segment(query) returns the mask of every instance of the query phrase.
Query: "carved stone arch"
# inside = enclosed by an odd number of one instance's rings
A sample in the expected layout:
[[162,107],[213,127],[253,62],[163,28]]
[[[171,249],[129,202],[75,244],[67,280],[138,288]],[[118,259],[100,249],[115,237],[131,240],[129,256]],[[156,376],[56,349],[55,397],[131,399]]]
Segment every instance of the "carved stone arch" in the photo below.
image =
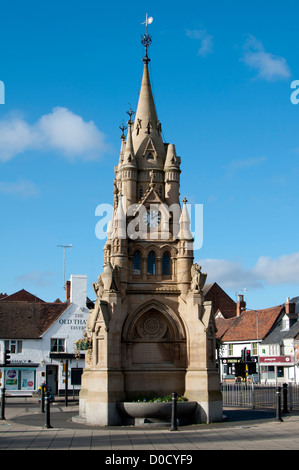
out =
[[168,244],[163,244],[165,245],[160,246],[160,252],[162,257],[165,252],[169,252],[169,253],[171,257],[175,257],[177,253],[177,251],[175,247]]
[[[168,395],[174,390],[184,394],[185,386],[185,375],[187,367],[187,350],[185,329],[181,320],[170,307],[154,299],[153,299],[139,305],[129,314],[124,322],[122,330],[122,365],[124,373],[125,392],[127,397],[136,397],[136,393],[157,396]],[[137,386],[136,379],[140,381]]]
[[172,337],[174,341],[186,341],[186,334],[184,326],[182,320],[174,313],[170,307],[154,299],[140,305],[128,315],[124,323],[122,331],[122,341],[129,341],[136,340],[135,329],[143,316],[149,314],[155,315],[160,315],[163,320],[164,318],[167,324],[171,329]]
[[144,257],[148,254],[147,253],[143,244],[141,243],[137,243],[135,242],[134,244],[130,244],[129,247],[128,252],[129,256],[133,257],[134,253],[137,251],[139,251],[142,257]]
[[160,247],[156,245],[152,244],[149,244],[144,251],[145,257],[149,257],[148,256],[151,251],[155,253],[156,258],[159,257],[160,257]]

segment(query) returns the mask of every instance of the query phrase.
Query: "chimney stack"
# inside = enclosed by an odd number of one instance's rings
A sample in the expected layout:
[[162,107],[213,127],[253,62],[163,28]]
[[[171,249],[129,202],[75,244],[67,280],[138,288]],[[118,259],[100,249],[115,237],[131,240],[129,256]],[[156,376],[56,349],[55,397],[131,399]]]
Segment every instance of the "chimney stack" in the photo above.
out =
[[285,313],[287,314],[291,314],[295,313],[295,304],[294,302],[290,302],[290,298],[288,296],[285,304]]
[[238,295],[237,310],[237,316],[241,316],[239,315],[244,311],[246,306],[246,302],[244,300],[244,296],[240,294]]
[[66,281],[66,300],[69,300],[71,295],[71,281]]

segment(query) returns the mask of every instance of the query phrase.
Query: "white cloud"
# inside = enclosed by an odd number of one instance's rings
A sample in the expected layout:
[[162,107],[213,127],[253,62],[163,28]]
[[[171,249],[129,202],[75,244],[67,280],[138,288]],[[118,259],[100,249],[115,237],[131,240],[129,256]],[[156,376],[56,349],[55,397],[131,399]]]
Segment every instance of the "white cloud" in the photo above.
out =
[[0,160],[6,161],[28,150],[36,150],[43,151],[52,150],[60,152],[64,156],[71,159],[79,159],[87,160],[99,158],[108,147],[105,141],[105,136],[97,127],[93,121],[85,122],[82,117],[75,114],[66,108],[60,107],[55,107],[50,114],[43,115],[35,124],[28,124],[23,117],[19,117],[13,116],[0,121]]
[[262,279],[269,285],[292,284],[299,284],[299,252],[290,254],[286,255],[283,255],[276,259],[266,256],[261,256],[258,260],[255,267],[252,269],[253,274]]
[[282,255],[278,258],[274,258],[266,256],[261,256],[254,267],[247,269],[241,263],[222,259],[205,259],[198,261],[202,268],[202,272],[207,272],[208,276],[207,282],[216,282],[225,289],[239,290],[245,288],[260,288],[266,285],[270,285],[274,286],[286,284],[299,285],[299,252],[287,255]]
[[267,81],[273,81],[281,79],[286,79],[290,77],[290,70],[288,65],[284,57],[274,55],[265,51],[263,44],[253,36],[249,35],[246,40],[244,48],[244,52],[243,59],[244,63],[250,67],[258,72],[258,77]]
[[208,34],[206,30],[204,29],[196,29],[194,30],[186,30],[186,35],[192,39],[194,39],[199,40],[201,44],[199,49],[198,50],[198,55],[205,57],[209,54],[213,52],[213,36]]
[[93,121],[86,122],[79,116],[64,108],[58,107],[53,109],[52,113],[42,116],[39,121],[37,126],[44,141],[52,148],[60,151],[67,156],[72,157],[82,156],[88,159],[94,159],[106,146],[104,139],[104,135],[100,132]]
[[45,287],[53,284],[53,273],[49,271],[40,272],[34,270],[32,271],[24,274],[17,277],[16,276],[16,280],[26,285],[26,284],[33,285],[39,287]]
[[261,283],[251,271],[244,268],[240,262],[234,262],[222,259],[206,259],[198,261],[202,267],[202,271],[207,273],[208,277],[207,282],[216,282],[222,287],[226,289],[238,289],[246,287],[250,287],[257,288],[262,287]]
[[5,161],[9,160],[16,155],[23,152],[34,145],[37,137],[34,129],[21,118],[17,117],[15,117],[0,121],[0,160]]
[[34,183],[30,181],[26,180],[20,180],[16,182],[10,182],[0,181],[0,194],[16,195],[24,198],[29,197],[35,196],[39,193],[38,189]]
[[262,165],[263,163],[267,161],[267,157],[266,156],[262,156],[260,157],[253,157],[241,160],[236,160],[232,161],[229,163],[229,167],[235,169],[242,169],[254,167]]

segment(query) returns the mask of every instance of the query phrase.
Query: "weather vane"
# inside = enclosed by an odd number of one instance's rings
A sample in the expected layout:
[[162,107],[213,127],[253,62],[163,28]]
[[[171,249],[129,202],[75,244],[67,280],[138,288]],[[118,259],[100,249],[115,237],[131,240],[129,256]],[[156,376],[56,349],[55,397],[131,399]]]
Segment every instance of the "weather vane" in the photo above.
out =
[[141,23],[146,25],[146,32],[142,37],[141,42],[145,48],[145,56],[143,60],[146,62],[149,62],[148,54],[147,52],[148,48],[152,42],[152,40],[150,34],[148,34],[147,30],[149,23],[150,25],[153,21],[153,17],[148,17],[147,13],[145,22]]

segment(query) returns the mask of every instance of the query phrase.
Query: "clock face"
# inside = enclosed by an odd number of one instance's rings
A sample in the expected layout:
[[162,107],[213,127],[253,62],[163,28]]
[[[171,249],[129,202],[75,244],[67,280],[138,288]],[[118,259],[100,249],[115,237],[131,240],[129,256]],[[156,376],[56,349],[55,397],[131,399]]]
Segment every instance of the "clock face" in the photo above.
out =
[[159,211],[155,210],[148,210],[144,216],[144,222],[147,227],[152,227],[154,228],[158,226],[160,222],[161,218],[161,215]]

